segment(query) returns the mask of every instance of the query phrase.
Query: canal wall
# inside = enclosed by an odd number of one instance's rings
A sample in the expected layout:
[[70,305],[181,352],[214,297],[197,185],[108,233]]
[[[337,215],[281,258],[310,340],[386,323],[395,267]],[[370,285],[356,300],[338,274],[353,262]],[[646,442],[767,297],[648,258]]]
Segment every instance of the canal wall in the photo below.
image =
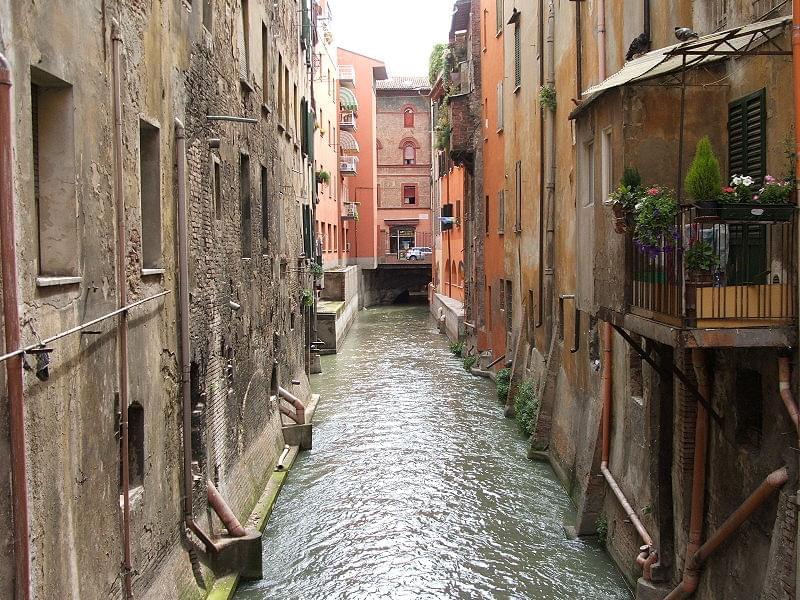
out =
[[345,339],[358,313],[360,301],[359,286],[359,267],[351,266],[325,271],[325,287],[320,293],[320,300],[317,306],[317,337],[324,342],[324,347],[319,350],[321,354],[336,353]]
[[449,340],[455,342],[461,340],[465,336],[464,317],[464,308],[462,303],[449,297],[434,291],[431,289],[429,300],[429,307],[431,313],[439,325],[440,331],[446,334]]

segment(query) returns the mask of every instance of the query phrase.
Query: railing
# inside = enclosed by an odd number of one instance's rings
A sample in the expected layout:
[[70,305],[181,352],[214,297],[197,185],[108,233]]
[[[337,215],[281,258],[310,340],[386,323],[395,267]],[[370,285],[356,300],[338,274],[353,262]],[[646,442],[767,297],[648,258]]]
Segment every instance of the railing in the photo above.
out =
[[357,174],[358,166],[358,157],[352,156],[341,156],[340,159],[340,171],[343,176],[353,176]]
[[351,112],[342,112],[340,118],[340,127],[351,130],[356,130],[356,118],[355,113]]
[[341,218],[344,220],[358,220],[359,216],[358,211],[358,203],[354,202],[343,202],[343,212]]
[[379,232],[379,242],[378,263],[383,264],[416,264],[423,265],[432,263],[432,253],[422,252],[410,252],[412,248],[423,248],[432,249],[432,234],[428,232],[414,232],[409,235],[402,235],[398,236],[396,232]]
[[[790,325],[796,322],[798,309],[797,288],[797,229],[796,206],[773,206],[727,205],[716,209],[683,208],[676,219],[674,229],[661,240],[660,247],[644,247],[633,240],[631,284],[631,313],[680,327],[716,328]],[[688,269],[686,251],[701,242],[714,267],[703,271]]]
[[354,66],[350,65],[339,65],[338,70],[338,78],[341,84],[347,87],[355,87],[356,75]]

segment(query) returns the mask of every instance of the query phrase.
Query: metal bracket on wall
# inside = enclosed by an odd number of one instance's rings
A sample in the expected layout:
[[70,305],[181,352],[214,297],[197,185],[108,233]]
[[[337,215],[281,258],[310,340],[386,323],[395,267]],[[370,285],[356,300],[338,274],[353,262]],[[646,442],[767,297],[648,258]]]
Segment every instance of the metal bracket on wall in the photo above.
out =
[[671,369],[671,373],[654,360],[650,353],[644,350],[622,327],[612,324],[614,329],[639,355],[644,360],[664,379],[668,379],[673,375],[678,378],[685,388],[708,412],[717,424],[722,428],[722,420],[720,416],[709,403],[700,393],[696,385],[673,363]]

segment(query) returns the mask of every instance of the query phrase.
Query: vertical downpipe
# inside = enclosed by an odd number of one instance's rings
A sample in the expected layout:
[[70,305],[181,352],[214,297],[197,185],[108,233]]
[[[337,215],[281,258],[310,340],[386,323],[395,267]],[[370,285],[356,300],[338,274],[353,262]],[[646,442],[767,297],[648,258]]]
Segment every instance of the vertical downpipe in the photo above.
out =
[[[118,21],[112,20],[112,39],[114,126],[114,193],[116,200],[116,231],[117,245],[116,258],[118,309],[127,306],[127,282],[125,264],[127,236],[126,238],[125,207],[123,185],[123,134],[121,88],[121,52],[122,40]],[[122,311],[118,317],[119,391],[121,414],[120,424],[121,432],[121,470],[123,503],[122,520],[123,552],[123,578],[125,599],[133,599],[132,586],[132,571],[130,533],[130,508],[128,408],[128,330],[127,311]]]
[[209,551],[214,553],[217,549],[213,542],[194,520],[193,513],[192,457],[191,446],[191,374],[189,321],[188,236],[186,198],[185,149],[185,128],[181,121],[175,118],[177,177],[177,215],[178,261],[179,275],[178,282],[180,352],[182,415],[184,516],[185,526],[201,540]]
[[[15,236],[15,212],[13,192],[12,135],[12,82],[10,65],[4,55],[0,54],[0,253],[2,257],[2,294],[6,352],[15,351],[21,346]],[[30,559],[28,503],[22,356],[18,354],[6,360],[7,389],[9,400],[10,441],[15,572],[15,600],[28,600],[30,596]]]
[[598,71],[599,81],[604,81],[606,78],[606,35],[605,12],[605,0],[598,0],[597,5],[598,14],[597,17],[597,40],[598,62]]
[[[547,148],[546,165],[546,211],[545,234],[545,313],[547,317],[547,347],[549,348],[553,330],[553,315],[555,250],[554,240],[555,210],[556,163],[555,154],[556,147],[555,130],[555,109],[547,109],[545,119],[545,135]],[[553,0],[549,0],[545,44],[546,86],[555,90],[554,40],[555,18],[555,9]]]

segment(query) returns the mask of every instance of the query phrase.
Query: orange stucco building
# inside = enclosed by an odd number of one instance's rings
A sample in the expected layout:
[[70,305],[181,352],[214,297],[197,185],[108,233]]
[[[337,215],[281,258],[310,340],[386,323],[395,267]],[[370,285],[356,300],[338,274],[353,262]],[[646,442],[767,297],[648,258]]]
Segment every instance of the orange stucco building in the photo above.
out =
[[483,266],[485,275],[484,310],[483,318],[479,320],[478,343],[480,349],[490,349],[495,358],[505,354],[508,334],[505,303],[505,251],[504,247],[505,231],[505,181],[503,96],[504,82],[503,15],[498,13],[498,3],[494,0],[480,0],[480,11],[483,21],[481,31],[482,45],[481,74],[484,118],[482,123],[484,151],[483,173],[485,212],[484,231],[475,233],[485,236]]

